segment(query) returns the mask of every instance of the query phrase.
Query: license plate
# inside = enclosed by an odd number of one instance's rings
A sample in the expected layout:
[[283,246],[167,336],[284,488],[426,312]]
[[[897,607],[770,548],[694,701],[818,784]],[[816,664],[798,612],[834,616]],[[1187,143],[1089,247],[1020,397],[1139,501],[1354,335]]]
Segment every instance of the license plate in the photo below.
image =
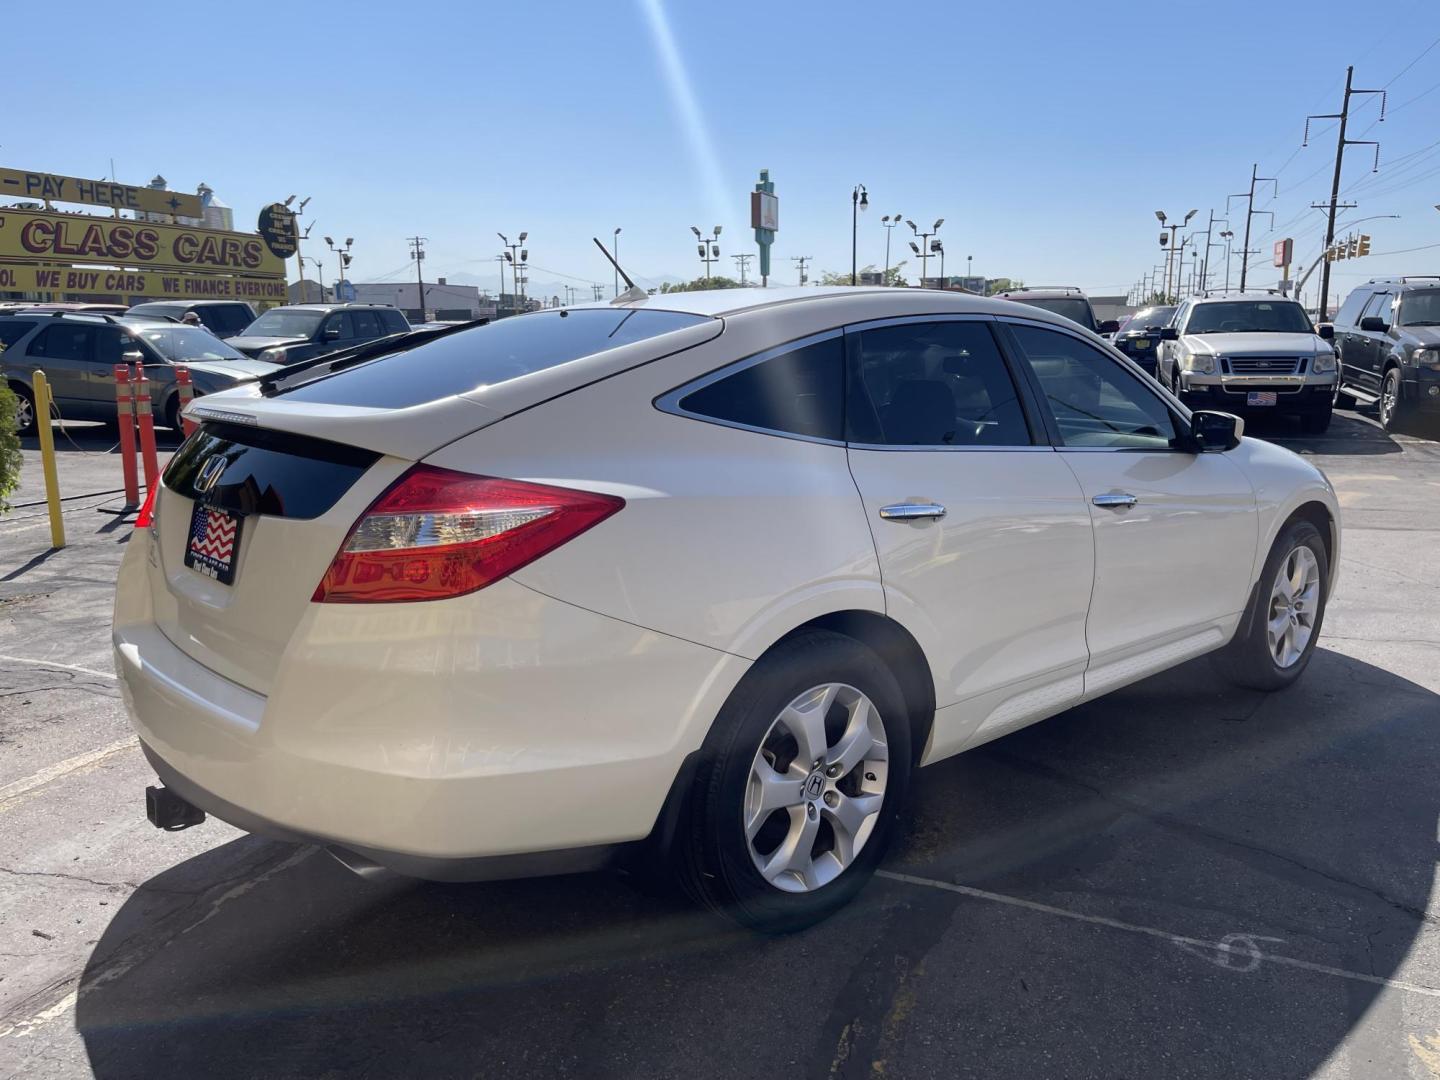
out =
[[239,546],[242,520],[238,515],[222,509],[197,503],[192,510],[192,520],[183,564],[227,586],[233,584],[235,569],[235,555]]
[[1277,392],[1264,392],[1252,391],[1247,393],[1247,406],[1253,407],[1262,406],[1274,406],[1277,402]]
[[1151,347],[1151,341],[1147,338],[1141,338],[1136,340],[1132,343],[1137,350],[1143,350]]

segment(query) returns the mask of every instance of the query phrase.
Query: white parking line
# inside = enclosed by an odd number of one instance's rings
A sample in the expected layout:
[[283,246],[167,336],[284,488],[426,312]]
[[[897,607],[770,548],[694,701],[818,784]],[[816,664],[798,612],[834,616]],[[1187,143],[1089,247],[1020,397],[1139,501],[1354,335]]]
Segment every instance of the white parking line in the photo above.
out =
[[66,775],[91,767],[116,754],[138,746],[138,740],[134,735],[108,745],[79,754],[50,766],[24,778],[12,782],[0,788],[0,814],[8,810],[30,792]]
[[[1075,911],[1016,897],[943,881],[881,869],[876,876],[903,883],[941,890],[1045,914],[1150,937],[1190,950],[1197,948],[1223,955],[1235,955],[1246,963],[1231,970],[1252,971],[1262,962],[1363,982],[1425,996],[1440,997],[1440,988],[1361,973],[1261,951],[1249,935],[1227,935],[1227,940],[1216,942],[1171,933],[1160,929]],[[1229,938],[1244,938],[1241,944],[1231,944]]]
[[5,661],[68,670],[74,671],[114,680],[116,676],[114,673],[73,665],[51,661],[0,654],[0,661]]

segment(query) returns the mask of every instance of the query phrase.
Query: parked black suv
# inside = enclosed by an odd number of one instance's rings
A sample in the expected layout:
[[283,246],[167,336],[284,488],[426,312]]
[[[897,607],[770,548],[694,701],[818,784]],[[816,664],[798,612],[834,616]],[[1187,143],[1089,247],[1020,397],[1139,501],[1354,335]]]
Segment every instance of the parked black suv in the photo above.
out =
[[398,309],[384,305],[351,303],[347,304],[311,304],[276,307],[265,312],[240,335],[226,342],[245,354],[267,362],[282,364],[301,361],[380,338],[409,332],[411,328],[405,317]]
[[1408,276],[1396,278],[1375,279],[1355,289],[1344,302],[1334,320],[1336,345],[1342,365],[1338,404],[1351,407],[1356,400],[1368,404],[1378,401],[1380,422],[1388,430],[1403,430],[1413,421],[1425,420],[1432,429],[1440,429],[1440,276]]
[[1153,377],[1157,374],[1157,354],[1162,328],[1169,325],[1176,311],[1176,306],[1149,306],[1137,312],[1126,320],[1115,333],[1112,340],[1118,349]]
[[230,339],[242,333],[257,318],[249,302],[226,300],[199,300],[191,301],[177,300],[144,302],[133,306],[128,310],[127,315],[166,317],[180,322],[187,313],[194,313],[206,329],[220,339]]

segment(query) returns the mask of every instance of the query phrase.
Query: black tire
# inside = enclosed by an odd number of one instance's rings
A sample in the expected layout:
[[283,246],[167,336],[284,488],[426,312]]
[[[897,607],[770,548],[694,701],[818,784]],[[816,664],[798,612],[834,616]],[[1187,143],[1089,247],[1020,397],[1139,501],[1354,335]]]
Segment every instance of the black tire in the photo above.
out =
[[[1289,523],[1278,536],[1266,560],[1249,605],[1231,642],[1214,655],[1215,667],[1228,682],[1249,689],[1267,691],[1283,689],[1293,683],[1308,666],[1321,633],[1328,598],[1329,568],[1325,544],[1319,530],[1309,521],[1297,520]],[[1283,668],[1276,660],[1268,641],[1268,620],[1271,614],[1272,591],[1281,567],[1299,547],[1307,547],[1317,563],[1319,581],[1318,606],[1314,613],[1309,639],[1297,660]]]
[[21,437],[35,436],[38,431],[38,426],[35,420],[36,412],[34,395],[29,389],[19,383],[13,383],[8,386],[17,397],[17,432]]
[[1380,423],[1387,432],[1403,433],[1407,429],[1410,409],[1403,396],[1403,388],[1399,367],[1391,367],[1384,375],[1380,400],[1378,406]]
[[[703,751],[670,859],[681,884],[693,899],[745,926],[767,933],[791,933],[819,922],[851,901],[874,874],[896,829],[913,765],[909,722],[903,696],[891,671],[872,650],[850,637],[827,631],[806,632],[776,647],[753,666],[723,705]],[[833,880],[805,892],[787,892],[767,881],[755,864],[743,821],[752,765],[783,710],[809,690],[838,682],[868,697],[878,713],[888,749],[883,799],[871,830],[848,865]],[[810,852],[823,851],[829,819],[818,800],[798,804],[819,824]],[[776,809],[756,834],[757,848],[766,829],[775,824],[783,834],[789,809]],[[864,762],[836,783],[840,784],[875,775]],[[830,709],[827,741],[838,711],[843,729],[843,710]],[[800,781],[797,790],[805,789],[810,781]]]
[[1322,434],[1331,426],[1333,407],[1326,407],[1323,411],[1301,414],[1301,428],[1303,433],[1315,435]]

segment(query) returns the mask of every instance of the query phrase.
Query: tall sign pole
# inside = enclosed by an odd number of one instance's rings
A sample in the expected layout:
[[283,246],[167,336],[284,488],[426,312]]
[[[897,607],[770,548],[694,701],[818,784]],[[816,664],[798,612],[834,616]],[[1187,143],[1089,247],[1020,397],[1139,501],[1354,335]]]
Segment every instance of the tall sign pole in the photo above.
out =
[[771,264],[771,249],[778,227],[778,197],[774,194],[776,185],[770,180],[768,169],[761,169],[751,197],[751,221],[759,251],[760,271],[763,287],[767,287]]

